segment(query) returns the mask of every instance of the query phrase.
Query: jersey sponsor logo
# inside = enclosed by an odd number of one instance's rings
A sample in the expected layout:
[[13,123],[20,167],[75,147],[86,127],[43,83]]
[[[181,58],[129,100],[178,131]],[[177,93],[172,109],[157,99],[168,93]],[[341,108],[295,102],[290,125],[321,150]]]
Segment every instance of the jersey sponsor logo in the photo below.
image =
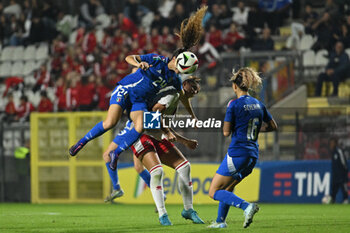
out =
[[158,110],[157,112],[144,112],[144,128],[147,129],[160,129],[161,123],[161,114]]

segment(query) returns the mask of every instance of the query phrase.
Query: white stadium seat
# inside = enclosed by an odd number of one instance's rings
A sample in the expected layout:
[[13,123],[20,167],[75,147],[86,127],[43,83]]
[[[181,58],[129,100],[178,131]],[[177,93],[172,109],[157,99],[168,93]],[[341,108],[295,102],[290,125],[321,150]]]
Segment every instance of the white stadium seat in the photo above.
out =
[[311,48],[315,41],[313,37],[310,35],[305,35],[301,38],[300,45],[300,50],[309,50]]
[[313,69],[315,65],[315,54],[313,50],[308,50],[303,53],[303,65],[305,69],[304,74],[305,76],[309,76],[315,73]]
[[22,46],[17,46],[14,48],[12,60],[15,61],[19,61],[23,60],[24,56],[24,47]]
[[27,61],[24,66],[23,71],[23,75],[25,76],[31,74],[37,67],[36,68],[36,64],[35,62],[31,60],[32,61]]
[[326,66],[328,63],[328,51],[323,49],[324,50],[320,50],[316,53],[315,60],[315,65],[318,66]]
[[15,62],[13,65],[12,63],[11,72],[11,76],[23,76],[23,63],[22,61],[19,61]]
[[315,54],[313,50],[308,50],[303,53],[303,66],[307,67],[314,66],[315,64]]
[[350,48],[347,48],[345,51],[349,57],[350,59]]
[[1,58],[0,60],[3,61],[11,61],[13,56],[13,54],[15,47],[13,46],[7,46],[9,47],[5,47],[2,52],[1,54]]
[[49,50],[48,45],[44,44],[43,44],[39,46],[36,52],[36,60],[43,60],[48,58],[49,54]]
[[106,14],[101,14],[96,17],[96,21],[98,22],[97,28],[100,29],[106,28],[110,25],[111,21],[110,17]]
[[75,44],[75,42],[77,35],[77,30],[76,30],[72,32],[69,37],[69,43],[71,44]]
[[34,86],[36,84],[36,80],[33,75],[27,75],[29,76],[25,76],[24,79],[24,84],[27,86]]
[[104,34],[103,30],[100,29],[96,31],[95,35],[98,43],[101,43],[103,39]]
[[0,77],[7,77],[11,75],[11,63],[9,62],[4,62],[6,63],[2,63],[0,66]]
[[36,54],[36,47],[33,45],[31,45],[27,47],[26,48],[24,52],[24,60],[35,60]]

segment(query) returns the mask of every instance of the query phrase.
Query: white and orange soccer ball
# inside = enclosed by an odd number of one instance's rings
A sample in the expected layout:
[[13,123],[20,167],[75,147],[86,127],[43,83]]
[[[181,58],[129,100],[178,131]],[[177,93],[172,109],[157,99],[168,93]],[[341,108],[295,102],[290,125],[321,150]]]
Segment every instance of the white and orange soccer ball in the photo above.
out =
[[176,67],[179,71],[180,73],[185,74],[190,74],[196,71],[198,67],[199,63],[197,58],[195,54],[191,52],[187,51],[179,54],[176,58]]

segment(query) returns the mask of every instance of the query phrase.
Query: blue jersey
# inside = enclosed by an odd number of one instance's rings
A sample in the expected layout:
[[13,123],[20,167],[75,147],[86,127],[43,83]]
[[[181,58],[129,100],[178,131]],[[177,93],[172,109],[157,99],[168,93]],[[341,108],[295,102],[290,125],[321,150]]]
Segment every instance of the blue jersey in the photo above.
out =
[[263,121],[268,123],[272,118],[271,114],[267,110],[265,106],[258,100],[248,95],[244,95],[236,100],[229,102],[226,113],[225,121],[231,123],[232,129],[231,143],[228,149],[228,154],[232,157],[238,156],[242,156],[242,154],[246,154],[258,158],[258,143],[257,141],[259,132]]
[[142,61],[147,62],[150,66],[146,71],[139,69],[134,73],[127,76],[117,83],[129,91],[130,98],[131,103],[139,102],[143,102],[150,101],[157,95],[158,91],[168,86],[173,86],[177,91],[181,91],[182,87],[181,77],[173,71],[168,68],[169,58],[160,55],[154,54],[148,54],[144,55],[140,55]]

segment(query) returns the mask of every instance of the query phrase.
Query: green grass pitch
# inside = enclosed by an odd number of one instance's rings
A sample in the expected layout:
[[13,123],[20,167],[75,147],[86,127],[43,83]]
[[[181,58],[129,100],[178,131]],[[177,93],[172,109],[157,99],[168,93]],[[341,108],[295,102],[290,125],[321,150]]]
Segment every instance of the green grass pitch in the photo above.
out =
[[90,204],[0,204],[0,233],[21,232],[33,232],[37,233],[41,232],[45,233],[54,232],[70,232],[74,233],[79,232],[107,232],[111,233],[120,232],[160,232],[164,233],[177,232],[183,233],[192,232],[257,232],[261,233],[300,232],[312,232],[343,233],[350,232],[350,205],[337,205],[269,204],[261,204],[259,213],[255,216],[254,221],[249,228],[243,229],[242,225],[243,221],[243,215],[241,210],[232,207],[227,218],[228,229],[210,229],[206,228],[210,222],[216,218],[217,206],[213,205],[197,205],[195,208],[201,218],[207,223],[204,225],[196,225],[187,220],[182,219],[180,214],[182,209],[182,205],[167,205],[168,214],[173,225],[165,227],[160,225],[158,221],[158,216],[154,211],[154,205]]

